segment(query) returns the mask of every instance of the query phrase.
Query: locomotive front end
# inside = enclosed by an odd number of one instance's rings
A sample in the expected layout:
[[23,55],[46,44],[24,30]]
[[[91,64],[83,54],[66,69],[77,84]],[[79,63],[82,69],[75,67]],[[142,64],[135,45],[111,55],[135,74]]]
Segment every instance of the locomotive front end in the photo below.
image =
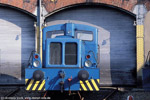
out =
[[100,70],[101,69],[97,68],[98,62],[98,50],[97,29],[93,27],[85,25],[69,23],[65,23],[67,24],[62,24],[51,26],[49,26],[43,29],[43,55],[42,60],[43,58],[42,64],[41,62],[38,54],[34,53],[32,55],[32,60],[28,68],[25,69],[26,86],[26,90],[30,91],[34,91],[36,90],[41,91],[45,90],[54,91],[99,91],[100,77]]

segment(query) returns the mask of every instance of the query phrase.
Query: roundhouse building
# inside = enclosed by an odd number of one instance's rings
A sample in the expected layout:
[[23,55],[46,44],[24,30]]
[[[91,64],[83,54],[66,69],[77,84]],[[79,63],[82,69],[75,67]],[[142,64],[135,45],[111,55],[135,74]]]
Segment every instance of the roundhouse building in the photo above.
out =
[[[150,29],[149,31],[150,23],[150,1],[148,0],[85,0],[43,0],[40,7],[37,0],[0,0],[0,80],[0,84],[9,84],[7,85],[16,84],[24,84],[24,71],[25,67],[27,67],[30,54],[34,49],[39,53],[41,48],[39,45],[41,32],[39,35],[39,28],[37,19],[40,18],[42,27],[46,26],[65,23],[69,22],[76,23],[80,23],[97,27],[98,29],[98,40],[100,48],[100,63],[98,67],[100,68],[100,82],[101,86],[134,86],[141,82],[142,73],[142,69],[145,63],[147,55],[150,49]],[[39,16],[39,10],[41,14]]]

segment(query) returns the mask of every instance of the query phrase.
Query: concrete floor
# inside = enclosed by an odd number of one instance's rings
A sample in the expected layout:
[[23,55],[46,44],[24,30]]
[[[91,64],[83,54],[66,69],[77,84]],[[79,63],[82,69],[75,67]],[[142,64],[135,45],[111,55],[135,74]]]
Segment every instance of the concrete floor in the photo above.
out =
[[[127,100],[127,98],[130,94],[131,95],[134,97],[134,100],[150,100],[150,92],[147,92],[142,89],[138,88],[130,88],[126,89],[122,88],[113,89],[109,88],[105,89],[107,88],[102,88],[100,92],[80,92],[80,94],[84,99],[85,100]],[[24,90],[24,87],[19,87],[19,91],[16,91],[14,94],[10,95],[9,94],[14,91],[14,90],[18,88],[16,87],[0,87],[0,100],[4,100],[3,97],[16,97],[21,98],[17,100],[22,100],[27,97],[44,97],[44,96],[46,92],[28,92]],[[80,100],[80,98],[77,92],[76,93],[71,95],[70,97],[68,94],[68,92],[63,93],[63,94],[59,92],[47,92],[46,98],[47,96],[48,98],[48,100]],[[14,100],[17,98],[11,99],[9,100]],[[36,100],[42,100],[40,99],[33,99]],[[112,95],[108,96],[108,95],[112,93]]]
[[128,95],[129,96],[133,96],[134,100],[150,100],[150,92],[141,91],[141,90],[134,91],[130,90],[132,91],[118,91],[111,96],[110,97],[108,100],[127,100]]

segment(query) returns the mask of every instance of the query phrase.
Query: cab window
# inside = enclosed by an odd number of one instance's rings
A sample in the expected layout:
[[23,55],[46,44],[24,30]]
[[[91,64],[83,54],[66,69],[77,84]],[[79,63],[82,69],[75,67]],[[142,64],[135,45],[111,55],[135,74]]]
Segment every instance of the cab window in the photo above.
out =
[[64,31],[60,30],[57,30],[53,31],[48,31],[46,34],[46,38],[55,38],[56,36],[60,36],[64,35]]
[[75,31],[75,38],[82,40],[88,41],[92,41],[93,39],[93,32],[89,31]]

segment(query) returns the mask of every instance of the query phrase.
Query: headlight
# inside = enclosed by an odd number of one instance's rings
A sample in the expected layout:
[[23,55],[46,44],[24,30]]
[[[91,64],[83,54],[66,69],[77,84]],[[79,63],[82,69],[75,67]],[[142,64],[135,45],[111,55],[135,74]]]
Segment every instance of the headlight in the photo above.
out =
[[40,62],[36,60],[36,61],[33,62],[33,66],[36,67],[38,67],[40,64]]
[[85,66],[87,67],[91,67],[92,66],[92,62],[90,60],[86,60],[88,61],[85,61]]

